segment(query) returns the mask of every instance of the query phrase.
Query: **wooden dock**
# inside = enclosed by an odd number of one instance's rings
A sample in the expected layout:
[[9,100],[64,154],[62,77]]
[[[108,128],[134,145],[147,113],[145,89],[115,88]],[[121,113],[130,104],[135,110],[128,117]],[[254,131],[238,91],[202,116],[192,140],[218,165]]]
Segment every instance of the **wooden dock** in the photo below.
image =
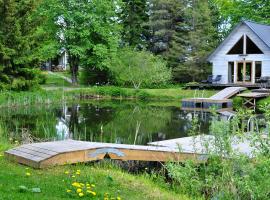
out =
[[212,96],[208,98],[194,98],[182,99],[182,109],[185,110],[193,110],[200,109],[206,111],[212,110],[210,109],[213,107],[214,107],[219,111],[232,110],[232,100],[230,99],[229,98],[247,89],[244,87],[229,87],[224,89]]
[[151,161],[159,161],[163,162],[170,161],[183,161],[189,159],[201,162],[202,161],[201,157],[202,155],[190,152],[179,152],[179,148],[171,147],[145,146],[103,143],[89,142],[70,140],[64,141],[37,143],[27,144],[12,149],[5,152],[5,156],[11,160],[23,164],[36,168],[44,168],[52,166],[93,161],[100,160],[107,158],[119,160],[128,160]]
[[261,98],[268,97],[270,94],[270,93],[256,92],[252,92],[250,93],[245,93],[237,95],[237,96],[245,98],[244,99],[244,106],[248,108],[254,109],[255,111],[256,107],[256,100]]

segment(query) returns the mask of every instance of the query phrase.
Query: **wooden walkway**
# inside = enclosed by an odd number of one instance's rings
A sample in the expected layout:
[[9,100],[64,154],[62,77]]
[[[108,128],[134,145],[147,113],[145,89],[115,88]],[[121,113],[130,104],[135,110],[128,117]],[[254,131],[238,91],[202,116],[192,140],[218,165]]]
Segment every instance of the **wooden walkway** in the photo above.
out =
[[143,146],[135,145],[114,144],[108,143],[102,143],[88,142],[71,140],[62,141],[38,143],[29,144],[20,146],[12,149],[5,152],[5,156],[11,160],[23,164],[36,168],[43,168],[52,166],[84,162],[94,161],[103,159],[108,157],[112,159],[121,160],[128,160],[151,161],[183,161],[189,159],[198,161],[202,161],[200,154],[196,154],[191,152],[179,152],[179,148],[171,147]]
[[220,111],[231,110],[232,110],[232,100],[230,99],[229,98],[247,89],[244,87],[229,87],[222,90],[209,98],[194,98],[182,99],[182,109],[185,110],[193,110],[200,109],[205,111],[209,111],[213,107]]
[[256,100],[261,98],[268,97],[270,94],[270,93],[256,92],[253,92],[249,93],[245,93],[237,95],[237,96],[245,98],[244,99],[244,106],[248,107],[246,108],[251,108],[255,110],[256,108]]

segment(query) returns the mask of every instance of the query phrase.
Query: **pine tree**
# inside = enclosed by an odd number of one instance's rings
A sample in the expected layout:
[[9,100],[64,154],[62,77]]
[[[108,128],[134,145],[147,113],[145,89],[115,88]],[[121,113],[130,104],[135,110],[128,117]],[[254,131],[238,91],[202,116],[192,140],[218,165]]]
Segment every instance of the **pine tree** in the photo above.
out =
[[133,46],[140,48],[142,48],[145,46],[147,31],[146,27],[143,25],[149,20],[147,0],[123,0],[124,3],[122,11],[121,16],[123,27],[122,40],[124,44],[124,45]]
[[149,45],[149,50],[158,55],[162,55],[163,58],[168,61],[168,67],[173,68],[177,66],[179,62],[185,58],[186,50],[186,36],[187,32],[185,24],[184,5],[182,1],[176,0],[153,0],[150,4],[150,19],[148,24],[150,32]]
[[[51,45],[50,38],[51,38],[50,31],[42,28],[44,23],[46,20],[46,16],[40,15],[38,11],[41,1],[42,0],[23,0],[19,1],[13,0],[1,0],[0,4],[0,70],[1,74],[0,81],[11,85],[13,81],[17,76],[21,79],[28,79],[22,70],[24,68],[30,68],[39,67],[40,62],[46,60],[50,55],[56,53],[53,51],[49,51],[47,47]],[[43,49],[46,48],[46,51]]]
[[210,12],[208,1],[206,0],[190,0],[185,3],[187,8],[185,12],[186,22],[188,29],[187,49],[187,53],[185,61],[180,63],[174,72],[175,79],[181,82],[192,81],[196,81],[201,80],[203,76],[210,73],[210,67],[206,61],[207,57],[216,45],[216,41],[217,33],[213,26],[213,22],[210,16],[211,10]]

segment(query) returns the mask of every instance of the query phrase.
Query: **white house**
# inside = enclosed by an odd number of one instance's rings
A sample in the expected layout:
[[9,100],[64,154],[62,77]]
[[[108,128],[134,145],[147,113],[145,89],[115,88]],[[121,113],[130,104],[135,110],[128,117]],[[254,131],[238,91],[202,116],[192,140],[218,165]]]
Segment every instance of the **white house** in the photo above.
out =
[[221,81],[218,83],[225,84],[231,83],[242,84],[254,84],[258,81],[260,77],[270,76],[270,25],[259,24],[254,22],[248,21],[243,21],[238,24],[228,36],[208,58],[208,60],[212,65],[212,74],[214,78],[218,75],[222,75]]

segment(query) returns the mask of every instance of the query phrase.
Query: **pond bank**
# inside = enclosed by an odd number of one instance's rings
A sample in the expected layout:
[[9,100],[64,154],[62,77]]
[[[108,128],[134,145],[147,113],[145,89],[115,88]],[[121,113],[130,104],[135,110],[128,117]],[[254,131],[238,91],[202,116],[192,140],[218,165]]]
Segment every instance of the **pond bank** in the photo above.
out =
[[[105,198],[119,200],[130,199],[134,200],[149,199],[160,199],[169,200],[178,199],[189,200],[186,196],[177,193],[166,184],[162,177],[145,173],[135,176],[123,171],[109,162],[105,162],[89,165],[85,164],[69,165],[43,170],[36,170],[7,161],[3,155],[4,148],[0,147],[0,166],[1,170],[0,177],[2,183],[0,183],[0,192],[3,199],[25,200],[36,199],[54,199],[54,200],[79,198],[76,188],[75,183],[90,184],[92,193],[85,192],[83,186],[82,188],[84,196],[81,199],[105,199]],[[32,188],[39,188],[42,192],[32,192]],[[1,141],[0,146],[2,146]]]
[[[151,89],[141,89],[123,88],[111,86],[102,86],[100,87],[74,88],[68,87],[45,87],[35,91],[19,92],[2,92],[0,95],[0,107],[24,105],[43,104],[57,103],[58,102],[79,100],[91,98],[92,99],[129,99],[147,101],[178,101],[183,98],[194,97],[196,91],[192,90],[187,90],[180,88]],[[200,95],[206,97],[213,95],[217,91],[208,90],[200,91]]]

